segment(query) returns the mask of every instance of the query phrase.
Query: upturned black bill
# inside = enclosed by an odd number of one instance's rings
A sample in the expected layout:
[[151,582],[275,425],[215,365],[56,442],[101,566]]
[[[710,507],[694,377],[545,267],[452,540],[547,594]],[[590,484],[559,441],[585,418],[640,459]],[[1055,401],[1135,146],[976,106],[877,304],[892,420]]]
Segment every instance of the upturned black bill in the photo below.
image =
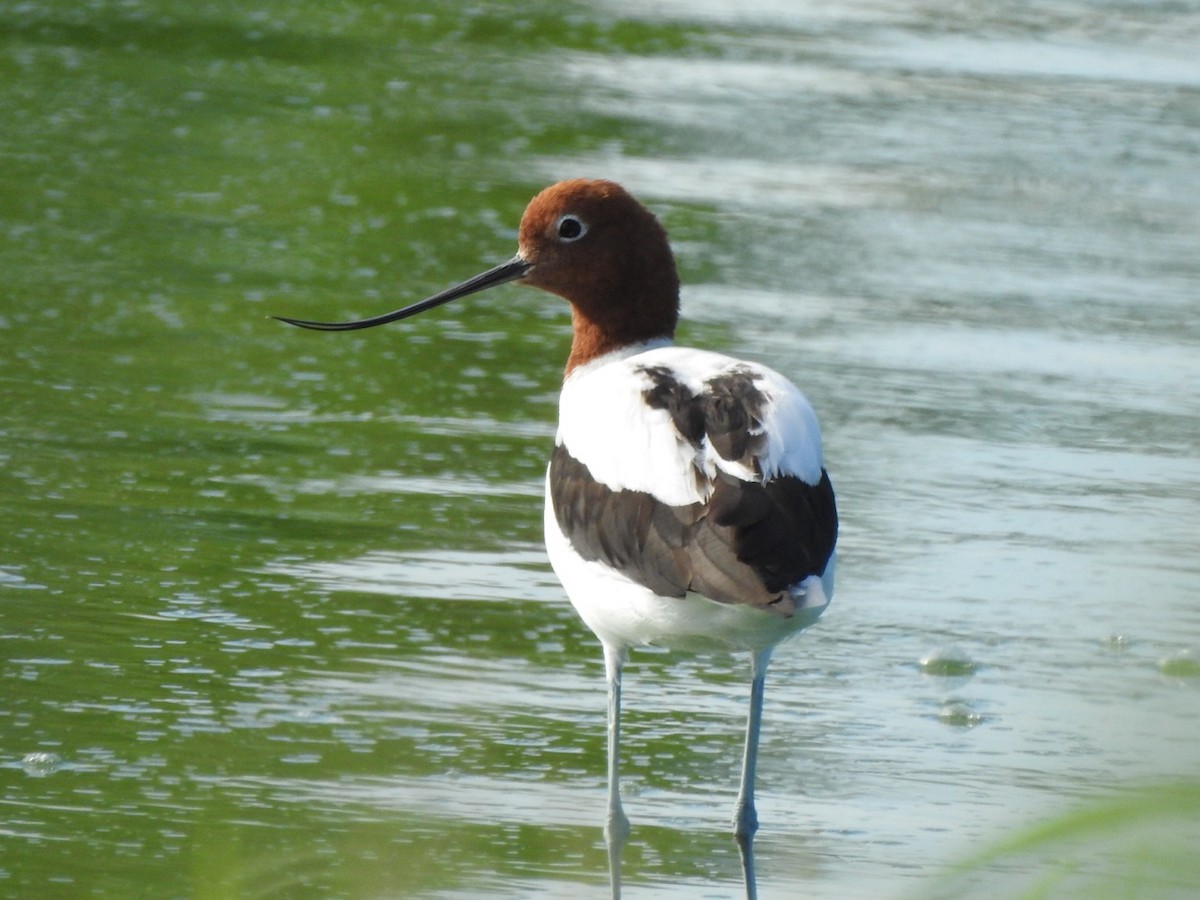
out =
[[520,279],[532,265],[518,256],[507,262],[486,271],[466,281],[414,304],[392,312],[361,320],[335,323],[303,320],[279,316],[271,317],[288,324],[308,329],[326,331],[347,331],[373,327],[404,319],[449,302],[492,287]]

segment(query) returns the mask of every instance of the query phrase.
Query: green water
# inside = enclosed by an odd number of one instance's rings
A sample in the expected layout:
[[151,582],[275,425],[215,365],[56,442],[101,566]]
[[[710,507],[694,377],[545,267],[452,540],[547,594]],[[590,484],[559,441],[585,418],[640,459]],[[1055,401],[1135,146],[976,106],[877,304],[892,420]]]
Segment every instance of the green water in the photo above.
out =
[[[510,257],[523,204],[546,182],[580,174],[618,177],[655,208],[672,235],[686,285],[684,340],[759,358],[798,379],[821,413],[844,518],[839,593],[825,621],[777,658],[769,685],[760,778],[759,884],[763,897],[896,895],[1065,805],[1139,783],[1200,779],[1193,652],[1199,644],[1198,232],[1196,10],[979,8],[954,17],[936,7],[673,4],[208,3],[0,1],[0,896],[215,897],[603,896],[603,686],[598,647],[567,606],[541,554],[541,485],[570,325],[556,299],[506,287],[394,328],[353,335],[306,334],[266,319],[271,313],[332,320],[385,312]],[[633,896],[736,896],[740,869],[729,829],[746,689],[744,660],[637,655],[627,682],[627,887]],[[945,676],[921,670],[926,657],[956,661]]]
[[[266,571],[282,561],[351,558],[376,547],[486,549],[533,544],[540,534],[536,483],[548,434],[564,324],[530,307],[480,308],[473,333],[431,321],[372,346],[351,339],[331,354],[264,319],[268,312],[326,309],[365,311],[510,251],[512,226],[534,181],[499,174],[487,158],[539,143],[514,125],[509,99],[523,90],[509,54],[517,35],[419,3],[323,11],[323,5],[60,4],[0,9],[4,183],[3,324],[3,662],[6,849],[0,867],[0,892],[15,896],[325,896],[455,885],[506,866],[503,827],[428,827],[402,808],[385,823],[334,822],[302,802],[280,801],[274,779],[424,772],[506,766],[514,752],[478,737],[473,755],[456,722],[409,724],[403,709],[424,704],[418,696],[381,697],[365,711],[322,678],[371,678],[364,654],[403,660],[494,645],[501,654],[524,652],[530,634],[567,631],[562,608],[533,607],[514,631],[506,611],[448,611],[437,600],[384,598],[347,605]],[[572,31],[535,14],[527,22],[548,41]],[[344,478],[390,476],[395,487],[344,487]],[[444,496],[459,477],[487,493]]]

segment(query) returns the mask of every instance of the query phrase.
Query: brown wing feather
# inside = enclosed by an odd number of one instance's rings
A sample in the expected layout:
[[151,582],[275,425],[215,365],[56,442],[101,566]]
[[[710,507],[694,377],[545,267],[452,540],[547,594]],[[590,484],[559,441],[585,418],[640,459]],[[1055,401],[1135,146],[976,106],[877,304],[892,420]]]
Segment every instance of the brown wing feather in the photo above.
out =
[[559,526],[577,552],[586,560],[601,561],[661,596],[681,596],[692,590],[721,603],[746,604],[790,614],[793,609],[785,590],[808,575],[822,573],[833,550],[837,525],[832,489],[826,474],[816,486],[788,476],[763,484],[741,482],[724,474],[717,480],[711,502],[678,507],[666,505],[645,492],[610,489],[594,479],[588,469],[559,444],[552,455],[549,479],[552,503]]

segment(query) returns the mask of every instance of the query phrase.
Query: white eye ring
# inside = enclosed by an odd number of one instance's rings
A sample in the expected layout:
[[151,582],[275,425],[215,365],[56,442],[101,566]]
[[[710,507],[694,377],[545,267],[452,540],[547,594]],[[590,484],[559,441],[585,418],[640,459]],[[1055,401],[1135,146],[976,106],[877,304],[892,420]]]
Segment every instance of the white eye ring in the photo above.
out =
[[572,214],[565,214],[558,219],[555,224],[555,235],[561,243],[571,243],[577,241],[586,235],[588,231],[588,225],[578,217]]

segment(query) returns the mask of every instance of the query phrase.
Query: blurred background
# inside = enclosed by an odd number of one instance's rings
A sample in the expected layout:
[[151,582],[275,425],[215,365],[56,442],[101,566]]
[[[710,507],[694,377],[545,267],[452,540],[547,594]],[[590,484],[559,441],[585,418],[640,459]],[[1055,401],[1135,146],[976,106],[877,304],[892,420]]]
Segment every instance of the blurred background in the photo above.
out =
[[[810,2],[747,0],[440,3],[290,0],[0,0],[0,895],[15,897],[604,897],[604,688],[599,646],[567,605],[541,551],[541,495],[570,323],[558,299],[511,286],[398,325],[355,334],[300,333],[266,316],[342,319],[389,311],[511,257],[523,205],[542,185],[574,175],[616,178],[652,208],[670,231],[684,283],[682,341],[763,361],[797,381],[819,411],[842,516],[838,594],[821,623],[774,655],[759,768],[761,897],[1192,896],[1200,824],[1200,5],[1195,2]],[[635,653],[626,677],[626,886],[629,896],[733,897],[741,888],[730,829],[748,687],[746,660]]]

